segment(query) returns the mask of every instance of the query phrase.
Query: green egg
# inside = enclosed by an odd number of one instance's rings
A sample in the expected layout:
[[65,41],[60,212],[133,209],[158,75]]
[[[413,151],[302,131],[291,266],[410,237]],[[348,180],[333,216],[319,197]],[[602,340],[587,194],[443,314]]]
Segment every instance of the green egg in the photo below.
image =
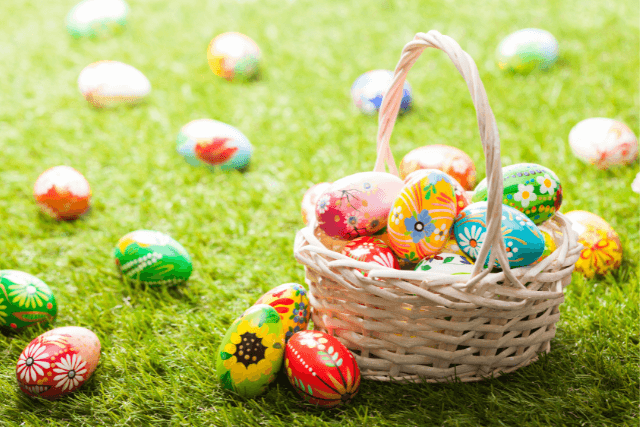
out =
[[[553,216],[560,207],[562,202],[562,187],[556,174],[546,167],[531,163],[521,163],[502,168],[503,178],[503,198],[502,203],[514,208],[523,213],[536,224],[540,224]],[[473,202],[487,201],[487,182],[486,178],[477,185],[472,198]]]
[[0,270],[0,329],[17,330],[38,323],[51,323],[57,317],[57,306],[55,298],[48,285],[36,277],[24,272],[13,270]]
[[282,365],[284,354],[285,332],[280,317],[274,308],[265,304],[257,304],[245,311],[242,316],[235,320],[223,338],[218,350],[216,368],[218,376],[223,388],[232,391],[246,398],[252,398],[262,393],[275,378]]
[[122,237],[117,244],[115,250],[116,265],[121,273],[131,280],[141,282],[153,286],[170,286],[179,284],[188,280],[192,271],[192,264],[190,256],[182,245],[172,238],[158,231],[144,230],[137,230]]

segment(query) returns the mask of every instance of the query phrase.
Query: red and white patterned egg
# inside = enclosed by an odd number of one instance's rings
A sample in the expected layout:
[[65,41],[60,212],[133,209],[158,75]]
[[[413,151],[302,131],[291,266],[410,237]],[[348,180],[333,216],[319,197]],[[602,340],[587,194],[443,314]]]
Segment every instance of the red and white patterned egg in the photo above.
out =
[[48,399],[55,399],[74,391],[87,381],[96,369],[99,361],[101,349],[100,342],[97,336],[89,330],[81,327],[64,327],[51,330],[34,339],[24,350],[18,360],[16,368],[16,376],[20,389],[29,396],[37,396]]
[[316,204],[316,215],[319,226],[328,236],[347,240],[366,235],[373,235],[385,227],[388,214],[395,199],[403,186],[402,180],[396,176],[388,173],[378,172],[364,172],[351,175],[334,182],[320,197]]
[[[396,269],[400,269],[398,261],[392,249],[380,239],[369,236],[360,237],[348,242],[342,251],[343,254],[359,261],[377,264],[389,268]],[[363,271],[358,269],[366,278],[368,271]]]
[[70,166],[61,165],[47,169],[39,176],[34,185],[33,195],[36,201],[43,212],[55,219],[60,220],[72,220],[77,218],[84,214],[89,208],[91,193],[90,187],[88,182],[82,174]]
[[308,402],[323,408],[329,408],[339,406],[350,402],[358,392],[361,379],[360,370],[354,357],[351,353],[338,339],[320,331],[302,331],[295,334],[288,342],[285,349],[285,369],[290,382],[298,393]]

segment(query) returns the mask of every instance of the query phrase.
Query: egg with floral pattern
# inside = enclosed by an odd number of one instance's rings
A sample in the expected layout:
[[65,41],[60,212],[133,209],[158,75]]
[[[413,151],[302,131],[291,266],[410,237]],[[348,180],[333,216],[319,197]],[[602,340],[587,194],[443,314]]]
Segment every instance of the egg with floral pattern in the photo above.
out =
[[[395,255],[391,248],[380,239],[369,236],[360,237],[348,242],[346,246],[342,249],[342,254],[359,261],[376,264],[387,268],[396,269],[401,269]],[[368,271],[358,270],[366,277],[368,276]]]
[[123,236],[118,242],[114,251],[116,265],[121,274],[131,280],[141,282],[151,286],[171,286],[186,282],[190,277],[192,270],[192,264],[190,256],[182,245],[166,234],[151,230],[137,230]]
[[622,122],[607,118],[590,118],[581,121],[573,127],[569,134],[569,144],[573,152],[579,159],[600,169],[606,169],[618,165],[632,164],[638,158],[638,141],[632,130]]
[[473,272],[474,265],[473,261],[468,256],[444,252],[442,252],[427,259],[422,260],[416,267],[414,271],[426,271],[437,274],[458,275],[469,275]]
[[243,397],[250,398],[261,394],[275,378],[282,365],[284,355],[285,333],[280,317],[274,308],[265,304],[257,304],[245,311],[242,316],[235,320],[226,333],[218,349],[217,354],[216,370],[223,389],[232,391]]
[[[351,97],[356,107],[362,112],[368,115],[373,115],[378,111],[382,103],[384,96],[389,89],[393,81],[394,73],[389,70],[378,69],[369,71],[361,75],[356,79],[351,88]],[[399,113],[405,113],[411,108],[412,102],[412,89],[408,81],[404,81]]]
[[280,317],[285,333],[285,342],[298,331],[306,329],[310,318],[310,306],[307,292],[303,286],[296,283],[285,283],[269,291],[259,298],[255,304],[265,304],[274,308]]
[[[456,202],[456,215],[458,214],[471,203],[471,193],[465,190],[459,182],[447,174],[452,182],[454,183],[454,187]],[[422,178],[429,175],[432,171],[432,169],[419,169],[415,171],[410,173],[404,178],[403,182],[405,185],[411,181]]]
[[[526,266],[536,262],[545,250],[544,236],[537,226],[527,217],[522,213],[511,207],[502,205],[502,233],[505,243],[510,268]],[[474,260],[476,259],[484,242],[487,231],[486,224],[487,202],[478,202],[470,205],[457,216],[454,225],[454,232],[457,243],[463,252]],[[485,265],[487,265],[489,257],[488,255]]]
[[433,144],[417,148],[406,154],[402,160],[399,167],[400,175],[403,179],[416,170],[427,169],[437,169],[447,174],[457,181],[465,190],[472,190],[476,182],[476,169],[472,159],[463,151],[455,147],[437,144]]
[[377,172],[361,172],[343,178],[333,183],[320,197],[316,204],[316,215],[319,226],[328,236],[347,240],[362,236],[375,234],[383,229],[392,204],[403,185],[401,179],[389,173]]
[[604,219],[590,212],[578,210],[568,212],[564,215],[572,222],[571,227],[578,235],[578,243],[582,244],[584,247],[574,269],[588,278],[592,278],[596,275],[604,275],[618,268],[621,264],[623,252],[619,234]]
[[16,376],[20,389],[29,396],[36,396],[48,399],[55,399],[74,391],[83,385],[92,375],[96,369],[100,359],[101,347],[98,337],[91,331],[85,328],[72,326],[54,329],[47,332],[34,339],[24,350],[18,360],[16,368]]
[[388,218],[389,243],[394,252],[403,260],[408,263],[414,263],[438,253],[448,239],[450,231],[456,212],[455,181],[445,173],[435,169],[423,170],[412,180],[405,184],[393,205]]
[[337,338],[320,331],[303,331],[295,334],[287,344],[285,352],[285,367],[287,376],[294,388],[304,400],[321,408],[330,408],[339,406],[349,403],[359,391],[361,376],[359,368],[353,355]]
[[211,170],[219,169],[224,170],[244,170],[248,167],[253,151],[253,146],[242,132],[230,125],[211,119],[198,119],[190,122],[183,126],[177,137],[177,150],[184,158],[186,162],[194,166],[202,165]]
[[209,45],[207,52],[208,63],[211,69],[216,75],[229,81],[238,80],[249,80],[255,78],[259,72],[261,57],[261,52],[257,44],[249,37],[243,34],[235,32],[227,32],[219,35],[214,38]]
[[314,185],[307,190],[304,195],[302,200],[301,207],[303,221],[305,225],[308,224],[311,218],[315,218],[316,203],[318,199],[332,184],[327,182],[323,182]]
[[120,105],[133,105],[141,102],[151,91],[151,84],[143,73],[131,65],[116,61],[103,60],[91,64],[84,68],[79,75],[77,83],[80,91],[85,99],[96,108],[113,107]]
[[92,37],[101,36],[122,31],[126,26],[129,7],[127,3],[123,0],[83,0],[71,9],[66,18],[66,27],[69,34],[75,38],[84,37]]
[[84,214],[89,210],[90,204],[91,190],[88,182],[84,176],[75,169],[69,166],[62,165],[50,168],[45,171],[39,176],[34,185],[33,193],[36,201],[42,212],[57,220],[73,220],[78,218]]
[[[529,217],[536,224],[540,224],[553,216],[560,207],[562,202],[562,187],[556,174],[548,168],[537,164],[527,163],[521,163],[502,168],[503,178],[503,204],[519,210]],[[487,182],[486,177],[476,188],[472,198],[472,202],[486,201],[488,194]]]
[[13,270],[0,270],[0,329],[18,330],[37,323],[49,324],[53,322],[57,315],[57,304],[54,294],[46,283],[34,276],[24,272]]

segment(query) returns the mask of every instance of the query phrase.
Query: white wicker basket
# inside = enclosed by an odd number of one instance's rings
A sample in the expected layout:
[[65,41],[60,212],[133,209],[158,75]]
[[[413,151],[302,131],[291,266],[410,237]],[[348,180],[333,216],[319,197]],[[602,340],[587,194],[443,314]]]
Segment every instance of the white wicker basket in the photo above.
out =
[[[314,237],[315,220],[296,234],[294,255],[305,267],[314,324],[317,328],[335,336],[352,351],[365,378],[383,381],[435,382],[452,380],[475,381],[513,371],[536,360],[539,353],[549,351],[559,317],[559,306],[564,300],[563,288],[571,282],[571,274],[582,249],[568,221],[559,212],[543,225],[556,241],[557,249],[541,262],[533,266],[510,269],[501,230],[503,179],[500,158],[499,138],[496,123],[474,61],[452,38],[432,31],[418,34],[404,48],[391,86],[380,109],[375,170],[398,174],[388,142],[398,113],[406,74],[427,47],[440,49],[447,54],[467,83],[476,109],[480,135],[485,154],[488,186],[487,233],[471,276],[448,275],[388,269],[379,265],[360,262],[328,249]],[[505,268],[499,272],[491,272],[496,260]],[[492,247],[488,269],[482,268]],[[365,278],[357,269],[369,271]]]

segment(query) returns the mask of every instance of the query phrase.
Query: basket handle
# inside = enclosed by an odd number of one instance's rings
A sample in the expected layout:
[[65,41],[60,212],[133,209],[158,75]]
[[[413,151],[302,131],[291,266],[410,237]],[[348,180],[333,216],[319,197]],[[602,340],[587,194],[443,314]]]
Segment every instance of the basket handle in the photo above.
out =
[[[503,178],[500,157],[500,144],[496,121],[488,101],[475,61],[450,37],[431,29],[428,33],[417,33],[413,40],[405,45],[394,73],[394,77],[390,87],[383,99],[379,114],[379,124],[377,138],[377,156],[374,171],[385,172],[385,164],[391,173],[397,176],[398,172],[389,143],[390,137],[399,111],[405,79],[408,72],[425,49],[430,47],[442,50],[447,54],[467,83],[476,111],[480,136],[485,156],[488,187],[487,232],[473,271],[471,281],[476,282],[489,273],[497,258],[507,277],[515,284],[525,288],[511,272],[501,230],[502,210]],[[482,267],[489,251],[493,247],[487,269],[482,272]]]

